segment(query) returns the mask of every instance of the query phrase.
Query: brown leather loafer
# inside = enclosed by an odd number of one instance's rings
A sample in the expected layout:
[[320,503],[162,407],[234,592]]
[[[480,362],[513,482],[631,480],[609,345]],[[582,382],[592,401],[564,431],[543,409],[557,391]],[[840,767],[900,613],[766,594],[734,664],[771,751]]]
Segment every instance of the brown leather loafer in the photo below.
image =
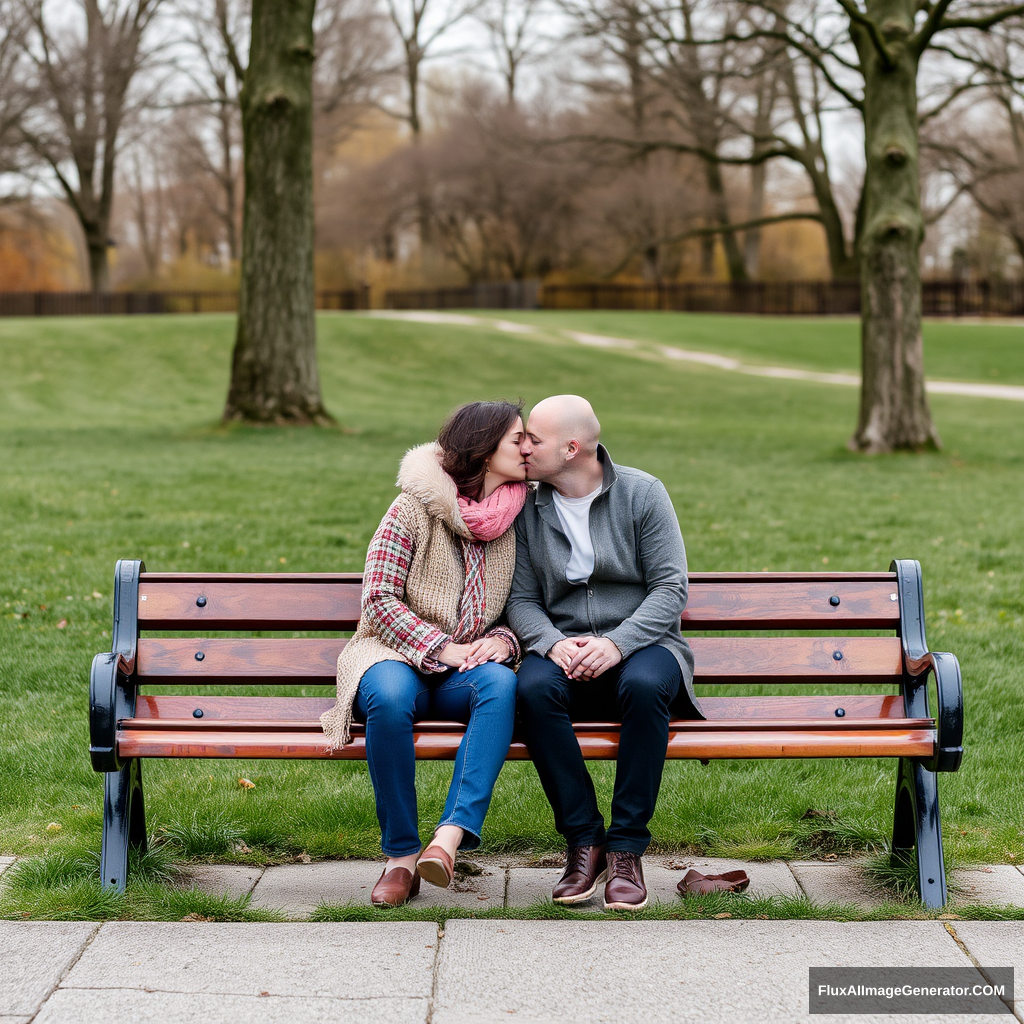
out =
[[644,882],[641,857],[637,854],[619,851],[609,851],[607,855],[608,865],[608,879],[604,893],[604,909],[609,910],[623,910],[634,911],[642,909],[647,905],[648,897]]
[[418,861],[417,868],[418,875],[429,883],[442,888],[448,888],[454,878],[454,865],[452,859],[445,850],[438,846],[430,845],[423,853]]
[[604,845],[570,847],[567,853],[566,868],[552,892],[553,901],[560,904],[573,904],[586,901],[594,895],[598,885],[605,881],[607,876],[605,850]]
[[371,892],[371,903],[376,906],[398,907],[417,895],[420,887],[420,878],[407,869],[399,867],[387,872],[386,866],[380,878]]

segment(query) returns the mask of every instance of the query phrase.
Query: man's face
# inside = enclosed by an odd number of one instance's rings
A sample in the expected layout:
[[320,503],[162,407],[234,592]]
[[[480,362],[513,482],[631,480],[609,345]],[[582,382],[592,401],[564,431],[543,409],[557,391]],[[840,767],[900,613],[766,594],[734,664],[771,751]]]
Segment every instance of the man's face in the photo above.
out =
[[557,474],[563,467],[565,462],[563,448],[557,433],[546,417],[534,413],[529,417],[520,450],[526,462],[527,479],[538,481],[547,481]]

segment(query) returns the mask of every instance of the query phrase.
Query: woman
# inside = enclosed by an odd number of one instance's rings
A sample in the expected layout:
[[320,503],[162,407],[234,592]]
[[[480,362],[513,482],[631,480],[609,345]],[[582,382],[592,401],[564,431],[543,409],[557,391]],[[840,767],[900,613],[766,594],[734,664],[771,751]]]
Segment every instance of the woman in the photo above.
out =
[[[366,753],[387,862],[370,898],[376,906],[397,906],[418,893],[420,878],[445,888],[452,882],[456,850],[478,847],[483,820],[510,743],[513,726],[516,678],[511,666],[520,660],[520,646],[512,630],[497,624],[510,590],[515,558],[514,520],[526,497],[525,464],[519,449],[523,437],[522,406],[506,402],[475,402],[459,408],[448,418],[436,442],[411,449],[402,460],[398,480],[402,492],[386,513],[369,546],[364,576],[361,615],[357,630],[338,658],[338,702],[320,719],[332,748],[348,744],[352,715],[366,723]],[[420,855],[412,722],[426,718],[467,721],[444,811],[431,844]]]

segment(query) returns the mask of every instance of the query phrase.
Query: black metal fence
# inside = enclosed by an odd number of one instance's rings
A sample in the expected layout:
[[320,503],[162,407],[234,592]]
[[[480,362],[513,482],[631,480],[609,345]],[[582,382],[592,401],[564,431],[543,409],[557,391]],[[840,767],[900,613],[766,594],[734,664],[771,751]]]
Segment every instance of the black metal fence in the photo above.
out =
[[388,290],[385,294],[384,308],[398,310],[442,309],[537,309],[540,305],[539,298],[541,283],[536,279],[518,281],[492,282],[480,282],[465,286],[430,289],[412,289]]
[[[0,292],[0,316],[48,316],[238,312],[238,291],[179,291],[126,292]],[[332,310],[357,310],[369,308],[369,286],[354,289],[316,292],[317,309]]]
[[[536,280],[476,284],[450,288],[387,290],[384,307],[396,310],[492,309],[615,310],[660,310],[778,315],[856,315],[860,309],[860,290],[858,281],[729,282],[693,282],[657,285],[598,283],[542,285]],[[0,316],[29,316],[237,312],[239,294],[234,291],[176,291],[152,292],[0,292]],[[1024,280],[927,280],[922,283],[922,310],[925,316],[1001,316],[1024,317]],[[323,310],[365,310],[371,308],[369,285],[355,289],[317,292],[316,307]]]
[[855,314],[859,308],[859,283],[855,281],[795,281],[791,282],[696,282],[642,285],[600,283],[557,285],[544,287],[542,302],[544,309],[576,309],[670,310],[677,311],[791,315],[804,314]]
[[[858,314],[860,310],[860,286],[858,281],[795,281],[791,282],[693,282],[661,285],[591,284],[550,285],[543,289],[541,304],[544,309],[596,309],[663,310],[781,315],[815,315]],[[927,316],[1024,316],[1024,281],[1004,281],[927,280],[922,283],[922,313]]]

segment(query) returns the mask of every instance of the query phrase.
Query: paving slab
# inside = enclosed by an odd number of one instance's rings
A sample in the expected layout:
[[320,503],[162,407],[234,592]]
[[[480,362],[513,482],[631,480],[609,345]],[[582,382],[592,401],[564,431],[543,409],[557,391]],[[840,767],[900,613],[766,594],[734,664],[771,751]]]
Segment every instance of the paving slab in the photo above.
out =
[[957,901],[969,903],[981,903],[1002,906],[1009,905],[1024,906],[1024,875],[1013,865],[995,865],[982,867],[959,869],[950,873],[950,881],[955,888],[953,895]]
[[[116,989],[102,991],[61,989],[49,1000],[32,1024],[108,1024],[112,1021],[127,1021],[138,1024],[233,1024],[243,1021],[247,1024],[335,1024],[340,1021],[350,1024],[425,1024],[429,1007],[428,998],[349,1000],[333,998],[254,996],[156,992]],[[8,1024],[1,1016],[0,1024]]]
[[838,903],[851,904],[868,909],[879,906],[886,901],[885,889],[869,877],[863,865],[855,861],[826,862],[810,861],[790,862],[789,867],[808,899],[817,904]]
[[0,1015],[14,1016],[33,1015],[46,997],[56,986],[64,973],[79,956],[99,926],[91,922],[16,922],[0,921]]
[[[485,921],[449,920],[442,943],[431,1024],[490,1024],[501,1019],[522,1024],[664,1024],[679,1021],[813,1023],[823,1018],[808,1015],[808,969],[813,966],[951,966],[971,968],[969,960],[939,922],[705,921]],[[943,1015],[943,1020],[975,1024],[1005,1024],[1006,1015]],[[893,1020],[891,1015],[829,1015],[829,1022],[880,1024]]]
[[265,871],[264,867],[240,865],[190,865],[183,869],[181,883],[186,887],[199,889],[205,892],[227,895],[234,898],[245,896],[251,892]]
[[0,874],[3,874],[4,871],[15,863],[16,859],[15,857],[0,857]]
[[[252,907],[282,910],[291,916],[308,916],[321,904],[340,905],[351,903],[368,904],[370,893],[383,868],[382,862],[366,861],[326,861],[308,865],[285,865],[267,868],[253,891]],[[450,889],[446,890],[424,883],[412,905],[473,908],[503,907],[506,874],[503,868],[485,867],[479,876],[458,876]]]
[[1010,966],[1014,967],[1015,996],[1014,1009],[1018,1018],[1024,1019],[1024,921],[957,921],[949,923],[957,937],[963,942],[972,956],[982,968],[991,967]]
[[329,997],[338,999],[429,998],[438,928],[431,922],[395,922],[384,928],[353,923],[176,923],[114,922],[105,924],[60,986],[69,989],[135,989],[183,993],[211,993],[260,997],[265,991],[271,996]]

